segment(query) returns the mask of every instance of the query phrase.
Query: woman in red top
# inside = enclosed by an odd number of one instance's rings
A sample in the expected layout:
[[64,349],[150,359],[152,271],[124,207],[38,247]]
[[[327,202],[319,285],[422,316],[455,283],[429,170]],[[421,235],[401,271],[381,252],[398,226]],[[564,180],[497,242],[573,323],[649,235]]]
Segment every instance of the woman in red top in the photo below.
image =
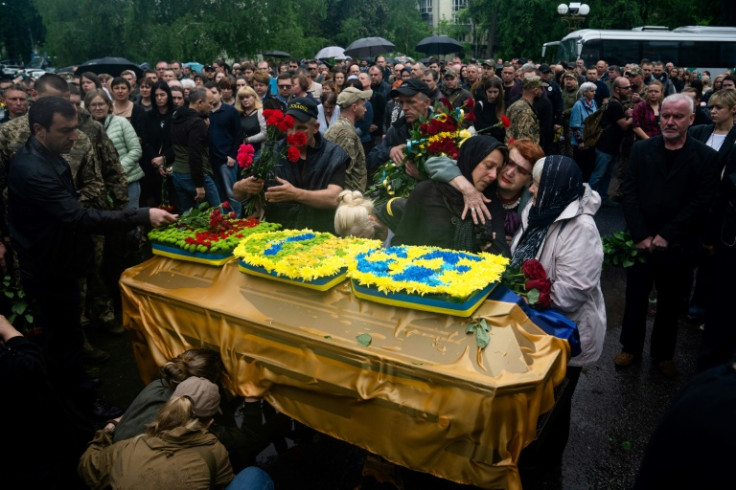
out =
[[636,106],[633,111],[632,118],[632,129],[638,140],[643,140],[660,134],[659,121],[659,115],[663,92],[663,84],[658,81],[651,81],[647,88],[647,98]]

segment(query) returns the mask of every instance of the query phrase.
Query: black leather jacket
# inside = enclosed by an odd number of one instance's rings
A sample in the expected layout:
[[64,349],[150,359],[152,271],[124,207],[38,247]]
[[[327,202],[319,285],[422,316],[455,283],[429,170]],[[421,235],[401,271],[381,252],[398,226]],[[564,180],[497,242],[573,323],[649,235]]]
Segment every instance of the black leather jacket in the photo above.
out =
[[81,277],[86,273],[92,257],[90,232],[102,233],[148,223],[148,208],[132,209],[121,211],[105,211],[83,207],[73,183],[70,167],[64,159],[51,153],[32,136],[10,163],[8,180],[8,217],[11,240],[17,253],[22,271],[37,278],[68,278]]

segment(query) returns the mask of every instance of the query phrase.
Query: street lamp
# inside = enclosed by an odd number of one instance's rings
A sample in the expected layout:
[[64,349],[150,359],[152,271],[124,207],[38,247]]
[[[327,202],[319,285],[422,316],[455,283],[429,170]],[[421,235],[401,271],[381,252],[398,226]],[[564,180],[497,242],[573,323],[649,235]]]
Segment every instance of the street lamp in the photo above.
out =
[[578,2],[570,2],[569,5],[565,4],[559,4],[556,11],[569,26],[571,30],[576,30],[578,23],[582,23],[590,12],[590,7],[586,4]]

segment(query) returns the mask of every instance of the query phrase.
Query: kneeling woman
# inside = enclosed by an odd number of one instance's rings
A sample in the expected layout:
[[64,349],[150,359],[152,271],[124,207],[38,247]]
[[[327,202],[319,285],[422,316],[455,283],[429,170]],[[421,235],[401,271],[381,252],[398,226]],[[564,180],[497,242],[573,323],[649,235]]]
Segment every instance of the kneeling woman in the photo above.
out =
[[[396,245],[428,245],[451,249],[474,252],[487,251],[508,256],[509,252],[505,239],[503,209],[492,194],[489,185],[495,181],[502,166],[508,161],[509,153],[507,147],[497,140],[489,136],[475,136],[465,140],[460,149],[457,165],[463,177],[471,183],[476,191],[484,194],[485,200],[470,208],[470,216],[466,218],[464,210],[465,206],[463,194],[448,184],[430,180],[423,181],[416,187],[408,199],[404,213],[392,243]],[[474,224],[474,221],[483,223],[482,216],[491,217],[485,224]]]
[[569,361],[567,375],[569,386],[566,398],[560,401],[560,416],[552,431],[555,436],[546,438],[552,447],[546,450],[548,456],[561,456],[568,438],[572,394],[583,366],[592,365],[601,356],[606,326],[606,311],[600,284],[603,255],[601,240],[594,217],[601,204],[600,196],[582,181],[582,174],[576,162],[565,156],[555,155],[536,161],[532,171],[533,182],[530,188],[534,200],[522,211],[522,224],[512,242],[512,266],[520,266],[525,260],[536,259],[540,261],[552,283],[551,293],[552,307],[577,324],[582,352]]
[[202,377],[190,377],[178,384],[171,399],[161,408],[155,420],[143,435],[115,443],[111,442],[116,424],[110,423],[98,432],[81,458],[78,468],[79,474],[90,488],[115,488],[119,489],[162,488],[193,489],[232,488],[273,489],[273,484],[267,474],[254,467],[247,468],[235,478],[226,449],[208,429],[219,409],[220,399],[218,386]]

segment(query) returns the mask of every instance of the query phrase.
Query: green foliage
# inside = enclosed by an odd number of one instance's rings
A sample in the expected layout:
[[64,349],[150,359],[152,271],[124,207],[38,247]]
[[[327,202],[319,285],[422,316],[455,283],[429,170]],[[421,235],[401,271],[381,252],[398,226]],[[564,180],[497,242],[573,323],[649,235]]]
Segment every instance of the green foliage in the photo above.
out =
[[485,349],[490,342],[490,334],[489,336],[490,328],[484,318],[469,324],[466,329],[466,334],[475,334],[476,342],[481,349]]
[[[500,0],[469,0],[467,9],[460,13],[460,17],[471,19],[480,39],[491,38],[488,42],[492,54],[506,59],[521,56],[536,60],[540,57],[542,43],[559,40],[570,31],[570,27],[556,12],[556,7],[560,2],[551,2],[544,0],[518,0],[511,2]],[[705,0],[699,3],[688,0],[586,0],[591,12],[578,28],[627,29],[646,24],[663,25],[673,28],[678,26],[696,24],[730,25],[735,19],[727,19],[717,14],[729,3],[725,0]]]
[[642,263],[646,261],[645,255],[635,248],[635,244],[628,232],[619,231],[610,236],[603,237],[602,242],[604,254],[604,264],[626,268],[631,266],[638,262]]
[[5,55],[12,60],[19,59],[23,61],[28,61],[34,44],[44,39],[45,31],[40,16],[33,4],[24,0],[3,0],[0,4],[0,19],[2,19],[2,29],[0,29],[0,44],[5,47]]
[[0,302],[2,306],[2,313],[6,316],[8,320],[17,329],[25,334],[37,333],[35,330],[35,318],[33,309],[31,303],[21,288],[16,286],[10,275],[3,276],[0,288],[2,295]]
[[[183,61],[210,61],[221,56],[227,58],[251,57],[271,49],[284,50],[297,57],[311,57],[322,47],[330,45],[346,46],[360,37],[380,36],[394,42],[397,52],[423,58],[413,48],[419,40],[432,33],[431,27],[420,18],[417,0],[374,0],[367,2],[348,0],[271,0],[267,2],[252,0],[48,0],[4,0],[2,10],[3,28],[0,32],[0,41],[10,56],[19,55],[26,59],[31,51],[31,39],[52,56],[56,66],[78,64],[88,59],[104,56],[124,56],[135,62],[179,59]],[[470,25],[479,45],[473,54],[508,58],[521,55],[538,60],[543,42],[561,39],[570,29],[555,12],[557,3],[544,0],[469,0],[468,7],[458,14],[463,23]],[[629,29],[636,25],[657,24],[672,27],[691,24],[710,24],[733,25],[736,21],[736,11],[728,0],[587,0],[592,11],[581,27]],[[469,28],[442,22],[438,30],[455,38],[462,38]]]

